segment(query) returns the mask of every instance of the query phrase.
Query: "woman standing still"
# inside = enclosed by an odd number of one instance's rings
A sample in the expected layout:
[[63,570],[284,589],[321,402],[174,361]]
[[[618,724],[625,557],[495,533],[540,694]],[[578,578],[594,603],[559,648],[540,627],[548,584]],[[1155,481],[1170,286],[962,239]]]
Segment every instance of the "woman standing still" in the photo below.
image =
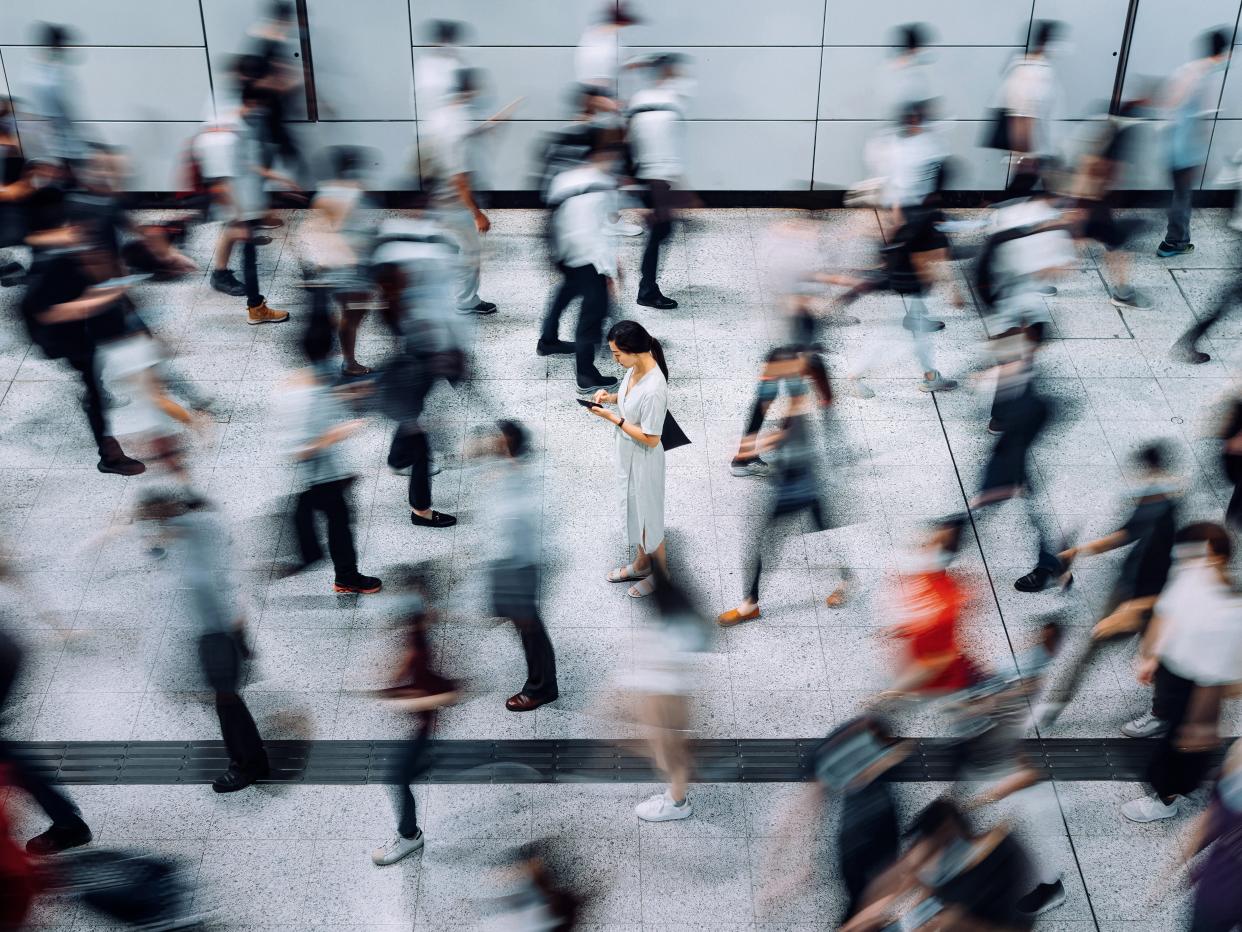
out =
[[[667,368],[660,343],[635,321],[620,321],[608,333],[609,347],[616,362],[627,370],[616,393],[601,390],[595,393],[590,413],[616,425],[617,474],[625,502],[628,543],[636,548],[636,556],[631,564],[612,570],[606,578],[611,582],[635,582],[627,591],[632,598],[642,598],[654,592],[655,582],[652,576],[652,559],[656,559],[667,576],[664,523],[665,452],[661,440],[667,409]],[[617,405],[615,413],[603,405]]]

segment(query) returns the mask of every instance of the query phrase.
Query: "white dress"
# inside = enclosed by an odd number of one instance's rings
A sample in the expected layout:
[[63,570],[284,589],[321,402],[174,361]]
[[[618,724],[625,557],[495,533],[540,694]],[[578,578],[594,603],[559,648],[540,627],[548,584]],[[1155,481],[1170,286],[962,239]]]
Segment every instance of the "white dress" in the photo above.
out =
[[[619,485],[626,512],[628,544],[641,545],[648,554],[657,549],[664,539],[665,452],[662,443],[649,447],[633,439],[619,428],[616,432],[616,443]],[[659,436],[662,432],[667,409],[667,382],[658,367],[649,372],[629,391],[634,369],[627,370],[618,390],[618,411],[627,423],[639,426],[644,433]]]

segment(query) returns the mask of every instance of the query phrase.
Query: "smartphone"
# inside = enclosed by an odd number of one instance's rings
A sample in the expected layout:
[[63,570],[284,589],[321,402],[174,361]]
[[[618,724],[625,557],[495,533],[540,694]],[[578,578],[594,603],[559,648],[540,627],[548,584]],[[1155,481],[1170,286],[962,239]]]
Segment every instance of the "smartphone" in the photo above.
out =
[[580,405],[587,408],[597,408],[602,406],[598,403],[590,400],[580,398],[576,398],[575,401]]
[[152,278],[152,274],[134,274],[110,279],[99,283],[93,287],[101,289],[108,289],[122,287],[127,287],[144,282]]

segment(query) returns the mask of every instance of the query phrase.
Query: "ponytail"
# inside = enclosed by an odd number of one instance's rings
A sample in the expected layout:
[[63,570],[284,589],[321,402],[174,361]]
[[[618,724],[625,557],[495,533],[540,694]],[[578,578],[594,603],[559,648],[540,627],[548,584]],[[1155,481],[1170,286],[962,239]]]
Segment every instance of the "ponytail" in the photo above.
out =
[[658,366],[667,381],[669,376],[669,372],[661,345],[658,339],[652,337],[650,342],[652,346],[650,350]]

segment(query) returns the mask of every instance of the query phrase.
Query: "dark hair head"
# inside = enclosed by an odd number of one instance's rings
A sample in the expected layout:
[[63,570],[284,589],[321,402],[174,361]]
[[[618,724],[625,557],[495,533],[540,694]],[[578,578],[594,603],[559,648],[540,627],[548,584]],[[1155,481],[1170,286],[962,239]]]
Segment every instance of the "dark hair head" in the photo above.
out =
[[650,352],[667,380],[669,373],[662,349],[658,340],[651,336],[643,326],[635,321],[623,320],[614,325],[608,332],[607,339],[609,343],[615,343],[619,350],[629,354]]
[[1167,465],[1170,459],[1170,452],[1168,446],[1160,441],[1146,444],[1134,452],[1134,461],[1147,471],[1162,471]]
[[527,431],[518,421],[503,419],[496,422],[496,427],[504,442],[508,455],[513,458],[518,458],[526,454],[529,448],[529,437]]
[[960,808],[947,797],[939,797],[917,814],[908,833],[913,836],[925,838],[933,837],[949,831],[961,837],[968,837],[971,833],[970,825]]
[[1050,654],[1056,654],[1060,647],[1064,634],[1064,628],[1058,620],[1047,620],[1040,625],[1040,641]]
[[601,17],[602,22],[623,26],[633,25],[642,22],[633,10],[622,0],[616,0],[616,2],[609,2],[605,8]]
[[458,43],[462,32],[461,23],[449,20],[434,20],[427,26],[427,35],[434,44],[443,45],[454,45]]
[[460,95],[476,93],[481,83],[481,74],[478,68],[460,68],[457,73],[457,80],[455,92]]
[[292,22],[295,18],[296,13],[295,8],[295,4],[286,0],[273,0],[269,6],[269,14],[270,19],[281,22]]
[[915,52],[925,47],[927,43],[927,30],[923,24],[911,23],[898,27],[898,45],[907,53]]
[[334,146],[329,151],[329,161],[335,177],[340,178],[350,178],[359,175],[362,162],[362,150],[353,146]]
[[1191,523],[1179,531],[1175,537],[1175,544],[1205,543],[1211,555],[1221,558],[1227,562],[1232,558],[1232,543],[1228,533],[1221,525],[1207,521]]
[[1033,32],[1033,41],[1031,45],[1032,51],[1043,52],[1046,47],[1062,35],[1064,28],[1062,22],[1051,20],[1041,20],[1036,23]]
[[252,54],[243,54],[236,57],[233,64],[233,69],[239,81],[244,85],[262,78],[269,72],[269,62],[260,55]]
[[903,125],[921,125],[925,123],[927,118],[927,108],[924,102],[909,102],[902,110],[902,121]]
[[1229,36],[1224,29],[1215,29],[1205,33],[1202,40],[1205,57],[1217,57],[1223,54],[1229,47]]
[[68,27],[58,24],[45,23],[40,27],[39,44],[58,50],[62,49],[70,42],[72,35]]

